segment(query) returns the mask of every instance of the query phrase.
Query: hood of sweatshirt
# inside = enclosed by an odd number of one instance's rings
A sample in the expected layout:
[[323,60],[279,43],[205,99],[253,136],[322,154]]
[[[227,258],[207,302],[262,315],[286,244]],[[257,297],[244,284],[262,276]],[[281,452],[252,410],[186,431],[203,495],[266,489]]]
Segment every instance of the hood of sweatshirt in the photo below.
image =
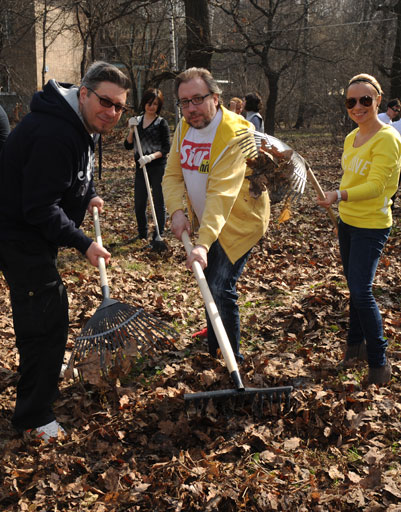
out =
[[79,110],[78,87],[70,84],[61,84],[51,79],[41,91],[34,94],[31,103],[31,112],[25,116],[11,133],[1,154],[0,173],[0,239],[6,240],[44,238],[53,245],[74,247],[84,253],[92,241],[79,229],[90,199],[96,195],[93,183],[95,137],[90,134],[86,128]]

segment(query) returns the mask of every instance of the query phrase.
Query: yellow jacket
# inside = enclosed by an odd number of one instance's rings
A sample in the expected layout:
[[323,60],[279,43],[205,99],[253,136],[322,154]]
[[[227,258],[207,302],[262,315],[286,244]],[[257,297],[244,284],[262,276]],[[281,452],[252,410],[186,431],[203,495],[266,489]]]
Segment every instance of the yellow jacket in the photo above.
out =
[[[208,250],[214,241],[218,240],[232,263],[236,261],[255,245],[264,234],[268,225],[270,214],[270,204],[267,192],[263,192],[258,199],[251,198],[249,192],[249,180],[244,178],[252,172],[246,165],[244,152],[237,143],[244,138],[238,135],[238,131],[254,127],[248,121],[221,106],[222,112],[222,119],[217,129],[211,150],[209,175],[207,183],[205,208],[200,224],[198,238],[196,243],[205,246]],[[184,208],[185,185],[180,160],[180,151],[182,142],[189,128],[188,124],[183,118],[176,129],[167,163],[163,181],[163,193],[167,209],[171,216],[176,211]]]
[[360,147],[355,148],[353,145],[358,128],[351,132],[345,139],[342,160],[343,175],[340,186],[341,190],[346,189],[348,193],[348,200],[339,202],[339,211],[341,219],[347,224],[355,227],[376,229],[387,228],[392,225],[391,198],[398,188],[401,158],[401,138],[398,132],[390,125],[385,125],[370,139]]

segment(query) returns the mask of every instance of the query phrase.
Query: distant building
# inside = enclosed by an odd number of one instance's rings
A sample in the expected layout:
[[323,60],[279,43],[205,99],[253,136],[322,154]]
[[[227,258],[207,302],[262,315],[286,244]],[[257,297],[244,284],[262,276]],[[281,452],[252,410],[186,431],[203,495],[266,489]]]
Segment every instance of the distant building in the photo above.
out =
[[11,120],[28,111],[31,97],[34,92],[41,89],[43,84],[52,78],[60,82],[79,83],[80,79],[80,64],[82,56],[82,43],[78,33],[67,28],[75,23],[74,12],[66,12],[61,8],[53,7],[45,14],[45,3],[41,0],[31,0],[28,4],[23,17],[14,18],[6,13],[6,19],[1,23],[5,32],[0,62],[0,102],[7,112]]

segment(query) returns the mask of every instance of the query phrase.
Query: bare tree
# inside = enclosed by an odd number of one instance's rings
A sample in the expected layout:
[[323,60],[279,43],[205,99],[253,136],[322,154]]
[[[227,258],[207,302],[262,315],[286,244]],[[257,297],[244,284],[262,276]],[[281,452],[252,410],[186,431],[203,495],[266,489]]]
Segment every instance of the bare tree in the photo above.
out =
[[185,0],[186,32],[187,37],[186,44],[186,67],[201,67],[211,69],[212,52],[210,26],[209,7],[209,0]]
[[36,22],[35,14],[30,0],[3,0],[0,4],[0,86],[7,91],[13,81],[18,81],[18,71],[15,66],[16,62],[15,56],[18,52],[19,44],[33,28]]
[[171,47],[170,24],[168,15],[169,10],[164,1],[139,8],[134,15],[128,15],[123,19],[111,23],[99,33],[98,42],[98,52],[101,56],[123,64],[132,82],[132,97],[131,101],[135,109],[137,109],[144,90],[149,87],[157,87],[164,81],[175,77],[175,69],[172,69],[170,56]]
[[393,98],[397,97],[401,99],[401,0],[398,0],[393,6],[392,10],[396,17],[396,34],[393,54],[392,57],[392,62],[390,76],[390,96]]
[[69,29],[66,18],[65,18],[68,12],[58,0],[42,0],[42,1],[37,12],[37,24],[40,24],[41,31],[42,53],[41,86],[44,87],[46,81],[47,65],[47,54],[49,49],[54,42],[59,37]]
[[304,118],[306,106],[307,99],[308,79],[308,60],[309,33],[308,29],[309,17],[309,0],[303,0],[304,12],[303,21],[303,25],[302,42],[303,54],[301,58],[301,71],[300,94],[300,99],[298,109],[297,119],[294,127],[297,129],[301,128],[304,124]]
[[123,0],[119,1],[113,0],[72,0],[76,16],[76,26],[81,38],[83,47],[82,51],[81,74],[83,76],[87,66],[88,60],[96,60],[99,44],[99,36],[102,30],[107,30],[117,22],[122,22],[130,17],[134,17],[136,13],[147,7],[160,1],[161,0]]
[[[246,4],[240,0],[228,0],[220,2],[218,6],[232,21],[242,40],[241,46],[233,51],[248,52],[255,57],[267,80],[268,90],[268,96],[265,109],[265,128],[268,133],[273,134],[275,129],[275,114],[279,91],[279,80],[286,70],[291,67],[294,62],[300,55],[299,42],[304,14],[304,10],[295,2],[288,0],[249,0]],[[225,51],[222,47],[219,51]]]

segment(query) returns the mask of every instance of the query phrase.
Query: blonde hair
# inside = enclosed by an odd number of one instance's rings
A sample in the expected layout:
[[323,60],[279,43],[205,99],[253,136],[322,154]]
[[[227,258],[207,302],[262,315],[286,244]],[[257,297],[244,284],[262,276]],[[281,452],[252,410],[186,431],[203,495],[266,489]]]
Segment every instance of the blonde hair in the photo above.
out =
[[378,95],[382,96],[383,92],[382,89],[377,79],[371,75],[362,73],[362,74],[355,75],[349,82],[347,88],[349,88],[352,84],[361,82],[370,84],[377,91]]
[[192,67],[182,72],[176,77],[175,82],[175,94],[178,99],[178,90],[180,85],[189,81],[196,78],[201,78],[205,83],[208,88],[210,93],[220,95],[222,91],[213,77],[209,70],[202,68]]

